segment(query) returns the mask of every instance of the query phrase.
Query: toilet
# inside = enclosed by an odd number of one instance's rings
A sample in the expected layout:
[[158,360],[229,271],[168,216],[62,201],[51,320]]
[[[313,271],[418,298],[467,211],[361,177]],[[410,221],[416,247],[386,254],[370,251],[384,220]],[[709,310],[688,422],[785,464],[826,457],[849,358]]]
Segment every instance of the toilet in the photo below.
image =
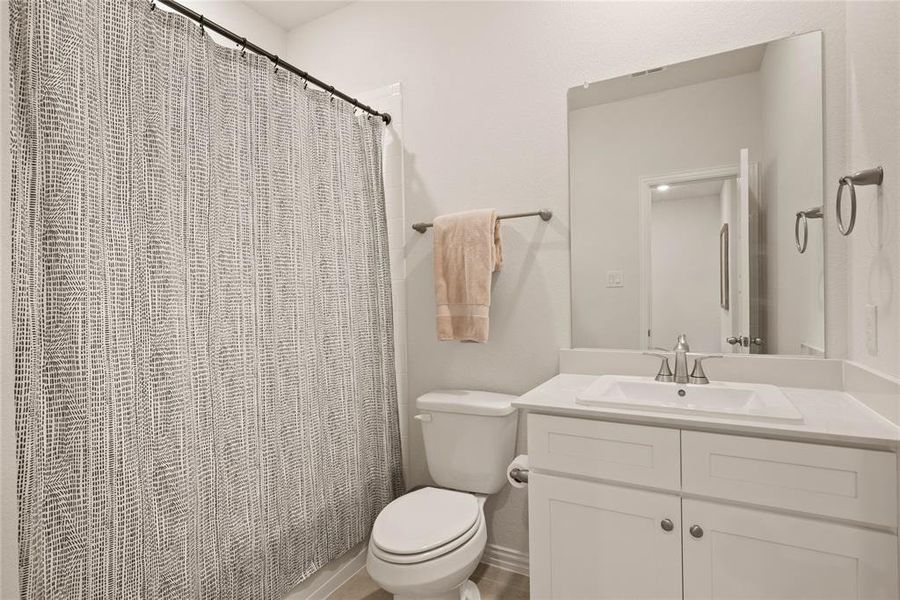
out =
[[477,585],[468,578],[478,565],[486,544],[487,534],[483,508],[487,496],[496,493],[507,483],[506,469],[514,455],[517,425],[516,409],[510,403],[517,397],[504,394],[465,390],[445,390],[427,393],[417,399],[415,417],[421,424],[428,470],[438,487],[421,488],[398,498],[385,507],[376,519],[368,546],[367,569],[373,580],[399,600],[480,600]]

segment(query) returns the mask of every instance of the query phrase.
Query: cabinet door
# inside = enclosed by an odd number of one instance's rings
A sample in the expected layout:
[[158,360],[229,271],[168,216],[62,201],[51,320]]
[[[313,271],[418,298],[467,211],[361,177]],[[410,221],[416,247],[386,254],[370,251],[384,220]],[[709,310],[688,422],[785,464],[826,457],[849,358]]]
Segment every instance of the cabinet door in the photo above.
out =
[[[684,598],[689,599],[807,599],[828,600],[897,598],[898,584],[897,559],[897,538],[890,534],[839,524],[684,498],[683,508]],[[699,526],[703,531],[690,532],[693,525]]]
[[548,475],[532,472],[529,483],[530,570],[531,597],[536,600],[551,599],[562,600],[642,598],[665,599],[682,598],[680,499],[676,496]]

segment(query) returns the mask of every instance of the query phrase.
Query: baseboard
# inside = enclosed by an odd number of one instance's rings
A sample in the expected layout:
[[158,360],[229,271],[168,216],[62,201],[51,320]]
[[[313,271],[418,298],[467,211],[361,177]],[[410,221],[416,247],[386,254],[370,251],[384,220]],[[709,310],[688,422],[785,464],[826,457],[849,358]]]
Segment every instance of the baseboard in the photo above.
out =
[[363,542],[341,556],[337,558],[290,591],[282,600],[324,600],[328,597],[357,573],[366,566],[367,544]]
[[481,562],[493,566],[527,576],[529,575],[529,558],[528,554],[505,547],[492,544],[488,544],[485,549]]

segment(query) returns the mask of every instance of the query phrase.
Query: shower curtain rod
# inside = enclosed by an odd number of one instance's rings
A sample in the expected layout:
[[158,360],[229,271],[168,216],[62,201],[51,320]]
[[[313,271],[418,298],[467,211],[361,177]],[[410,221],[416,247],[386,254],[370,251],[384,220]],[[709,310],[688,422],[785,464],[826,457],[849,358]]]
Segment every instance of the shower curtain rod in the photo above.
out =
[[174,0],[154,0],[153,7],[158,2],[172,9],[186,17],[198,23],[202,27],[210,29],[239,45],[242,50],[248,50],[272,60],[276,68],[283,68],[337,97],[370,114],[381,118],[387,126],[391,121],[391,114],[378,112],[378,111],[304,71],[282,60],[277,56],[220,25],[207,19],[202,15]]

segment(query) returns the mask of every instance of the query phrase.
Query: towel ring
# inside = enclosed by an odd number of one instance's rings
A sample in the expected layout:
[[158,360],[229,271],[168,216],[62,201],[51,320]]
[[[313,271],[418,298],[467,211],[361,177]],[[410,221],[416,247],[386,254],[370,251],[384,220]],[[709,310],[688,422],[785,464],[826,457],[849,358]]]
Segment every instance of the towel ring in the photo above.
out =
[[[843,236],[847,236],[854,230],[857,212],[857,202],[855,190],[855,186],[877,185],[881,185],[883,181],[883,168],[879,166],[874,168],[862,170],[851,175],[845,176],[839,179],[839,185],[836,200],[836,212],[838,229]],[[849,188],[851,206],[849,223],[846,227],[843,222],[842,209],[843,191],[845,186]]]
[[[821,207],[817,207],[804,211],[799,211],[796,213],[795,226],[795,246],[801,255],[806,252],[808,241],[808,219],[822,219],[823,215]],[[803,236],[801,243],[800,228],[801,221],[803,225]]]

